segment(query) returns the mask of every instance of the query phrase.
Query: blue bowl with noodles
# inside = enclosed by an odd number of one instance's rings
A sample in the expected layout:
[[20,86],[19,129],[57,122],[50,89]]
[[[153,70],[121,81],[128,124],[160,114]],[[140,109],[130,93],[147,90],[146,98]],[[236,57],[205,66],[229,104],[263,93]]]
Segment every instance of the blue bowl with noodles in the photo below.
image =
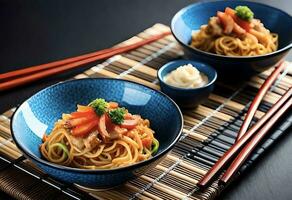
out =
[[[133,82],[123,80],[106,78],[99,78],[97,79],[83,79],[67,81],[54,85],[42,90],[31,97],[21,104],[15,112],[12,119],[11,128],[13,138],[17,146],[23,153],[23,154],[45,172],[56,179],[69,183],[75,183],[82,186],[93,188],[106,188],[115,186],[143,174],[148,170],[156,166],[166,155],[170,151],[181,136],[183,125],[183,121],[182,114],[179,108],[171,99],[161,92]],[[155,136],[160,143],[158,151],[155,155],[147,160],[123,167],[111,169],[98,170],[88,169],[81,169],[63,166],[49,162],[42,157],[39,148],[44,133],[50,133],[56,121],[61,118],[62,113],[70,113],[76,110],[76,104],[86,105],[92,100],[97,98],[103,98],[108,101],[116,101],[122,106],[127,108],[131,113],[141,115],[142,118],[149,119],[152,128],[155,132]]]
[[[246,1],[210,1],[206,2],[201,2],[189,5],[176,13],[171,22],[171,31],[176,39],[182,47],[187,58],[204,62],[214,67],[218,71],[219,77],[224,74],[224,78],[231,77],[235,78],[237,80],[242,77],[247,77],[257,72],[261,72],[277,64],[288,52],[292,46],[292,17],[283,11],[270,6],[258,3]],[[239,5],[246,5],[253,11],[256,19],[260,19],[264,26],[272,32],[278,34],[279,40],[278,50],[264,55],[254,56],[225,56],[207,52],[191,47],[190,44],[193,30],[199,30],[201,26],[208,23],[210,17],[215,16],[218,11],[224,11],[226,7],[234,8]]]

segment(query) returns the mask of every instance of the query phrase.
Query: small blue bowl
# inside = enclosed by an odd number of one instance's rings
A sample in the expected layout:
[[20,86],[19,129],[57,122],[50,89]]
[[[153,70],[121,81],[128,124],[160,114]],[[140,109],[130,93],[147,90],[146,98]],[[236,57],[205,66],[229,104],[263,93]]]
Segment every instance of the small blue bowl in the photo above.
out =
[[[175,38],[181,45],[187,58],[201,61],[209,64],[218,70],[219,76],[222,74],[226,77],[226,75],[231,75],[237,79],[243,77],[248,77],[255,73],[263,71],[276,64],[285,56],[292,47],[292,17],[288,14],[276,8],[266,5],[258,3],[246,1],[210,1],[208,2],[203,2],[192,4],[182,9],[177,13],[176,13],[171,22],[171,30]],[[201,50],[190,47],[191,35],[192,30],[199,30],[202,25],[208,23],[210,17],[216,15],[217,11],[223,11],[227,7],[234,8],[239,5],[246,5],[254,12],[255,18],[260,19],[263,23],[270,31],[279,35],[279,46],[277,51],[265,55],[255,56],[239,56],[235,57],[219,55],[202,51]]]
[[[213,90],[215,82],[217,78],[217,73],[215,69],[208,65],[203,63],[189,60],[176,60],[163,65],[158,71],[158,77],[160,84],[161,90],[170,97],[181,107],[186,108],[190,108],[195,107],[200,104],[207,99],[209,95]],[[169,73],[179,67],[183,65],[188,65],[186,64],[191,64],[197,68],[201,72],[205,74],[208,78],[208,84],[198,88],[194,88],[188,89],[171,86],[164,81],[164,77]]]
[[[144,173],[148,170],[156,166],[166,155],[170,151],[181,135],[183,124],[182,114],[178,106],[168,97],[160,92],[139,84],[132,82],[123,80],[104,78],[98,79],[84,79],[68,81],[51,86],[37,93],[21,104],[15,112],[12,120],[11,127],[13,139],[18,147],[23,153],[27,157],[45,172],[55,178],[70,183],[76,183],[80,185],[92,188],[103,188],[112,187],[134,178]],[[156,136],[160,143],[159,152],[149,159],[129,166],[114,169],[102,170],[93,170],[73,168],[59,165],[49,162],[42,158],[39,147],[42,142],[42,137],[44,133],[49,133],[52,129],[56,120],[61,118],[62,113],[69,113],[76,110],[76,104],[81,104],[86,105],[92,100],[98,98],[103,98],[109,101],[116,101],[122,106],[126,107],[132,113],[139,114],[144,118],[149,119]]]

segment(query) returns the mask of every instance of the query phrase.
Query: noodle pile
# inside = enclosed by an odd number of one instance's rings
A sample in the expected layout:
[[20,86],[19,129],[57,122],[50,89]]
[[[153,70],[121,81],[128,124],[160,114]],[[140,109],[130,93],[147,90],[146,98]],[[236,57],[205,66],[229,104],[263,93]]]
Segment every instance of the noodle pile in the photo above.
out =
[[277,50],[278,46],[278,35],[274,33],[270,33],[270,31],[264,27],[260,21],[256,19],[251,20],[251,29],[247,32],[239,34],[235,32],[228,33],[224,32],[223,28],[218,17],[211,17],[209,21],[208,25],[203,25],[198,32],[193,31],[192,36],[191,46],[200,50],[217,54],[221,55],[234,56],[251,56],[262,55],[270,53]]
[[[150,129],[150,122],[146,119],[139,118],[137,125],[132,130],[122,129],[123,133],[113,138],[101,138],[98,130],[94,130],[86,137],[77,137],[73,136],[68,128],[67,129],[66,122],[71,116],[67,114],[63,114],[63,118],[57,121],[50,135],[44,137],[44,142],[40,147],[41,154],[49,161],[58,164],[77,168],[94,169],[109,169],[121,167],[133,164],[150,158],[152,154],[156,152],[158,148],[158,142],[153,135],[154,131]],[[148,146],[143,143],[143,138],[149,138],[154,142]],[[97,144],[93,144],[97,141]]]

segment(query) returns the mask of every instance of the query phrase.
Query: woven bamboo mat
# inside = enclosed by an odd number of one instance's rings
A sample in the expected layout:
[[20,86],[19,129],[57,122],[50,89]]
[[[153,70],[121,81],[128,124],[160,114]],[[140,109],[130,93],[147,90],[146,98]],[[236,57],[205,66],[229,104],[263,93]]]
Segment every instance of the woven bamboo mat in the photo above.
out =
[[[237,86],[218,81],[214,91],[206,102],[195,109],[183,111],[184,117],[184,132],[182,138],[163,162],[147,173],[136,179],[118,187],[104,191],[96,191],[81,189],[76,186],[63,184],[40,171],[28,160],[24,158],[19,150],[15,146],[10,134],[9,126],[14,107],[0,116],[0,189],[19,199],[68,199],[72,198],[79,199],[89,198],[108,199],[214,199],[221,191],[216,181],[204,191],[198,191],[196,184],[200,178],[204,175],[234,142],[238,131],[248,106],[263,82],[273,69],[271,69],[252,78],[247,82]],[[130,80],[141,83],[155,89],[160,89],[156,76],[157,69],[167,62],[182,57],[183,53],[171,35],[157,41],[127,53],[115,56],[74,77],[74,79],[100,77],[112,77]],[[256,114],[254,122],[260,118],[284,93],[292,84],[292,64],[288,66],[265,97]],[[166,25],[157,24],[143,32],[118,45],[129,44],[169,29]],[[287,124],[278,130],[269,139],[269,145],[265,143],[257,149],[254,155],[258,155],[285,131]],[[246,168],[257,156],[253,156],[242,169]],[[292,117],[289,122],[289,127],[292,122]]]

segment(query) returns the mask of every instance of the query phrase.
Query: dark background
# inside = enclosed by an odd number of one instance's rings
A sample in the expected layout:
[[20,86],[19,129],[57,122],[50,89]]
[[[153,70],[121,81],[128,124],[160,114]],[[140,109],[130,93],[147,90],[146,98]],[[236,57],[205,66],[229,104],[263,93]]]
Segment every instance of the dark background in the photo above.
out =
[[[168,25],[172,17],[178,10],[194,1],[182,0],[122,0],[118,1],[110,0],[80,1],[62,0],[0,0],[0,73],[61,59],[78,55],[112,46],[136,34],[158,22]],[[292,134],[287,134],[258,161],[251,170],[243,175],[241,179],[237,181],[223,194],[222,199],[267,199],[292,199]],[[0,93],[0,113],[10,108],[17,105],[42,88],[70,77],[81,72],[91,66],[86,66],[81,69],[75,70],[51,77],[11,91]],[[288,0],[268,1],[256,0],[282,9],[291,14],[292,10],[292,2]]]

